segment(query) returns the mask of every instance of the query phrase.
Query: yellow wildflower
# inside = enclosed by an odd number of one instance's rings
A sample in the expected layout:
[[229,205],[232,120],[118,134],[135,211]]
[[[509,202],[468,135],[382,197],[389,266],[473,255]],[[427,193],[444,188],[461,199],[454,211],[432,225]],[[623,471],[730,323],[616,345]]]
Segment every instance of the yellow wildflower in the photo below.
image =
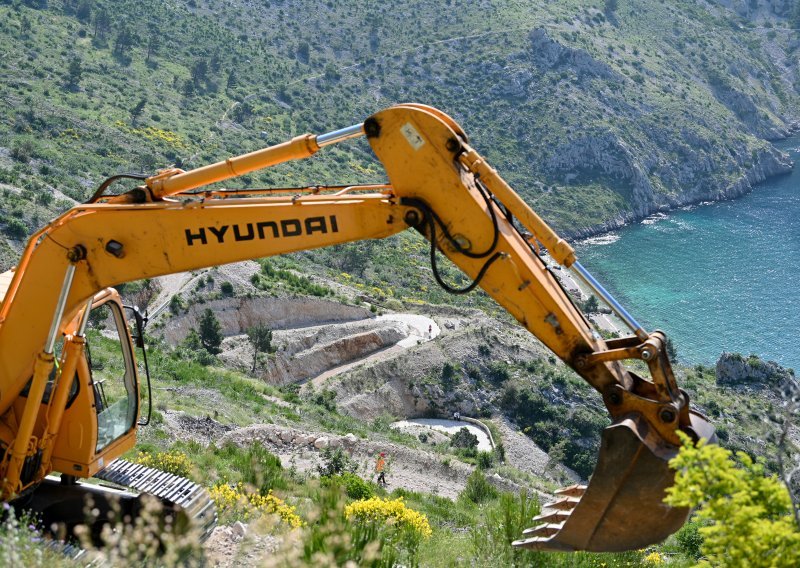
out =
[[360,500],[347,505],[345,509],[345,515],[348,520],[352,518],[359,522],[378,522],[386,524],[394,524],[401,528],[407,528],[425,538],[430,538],[432,531],[427,516],[405,506],[402,497],[392,500],[373,497],[374,498]]
[[643,558],[643,561],[646,566],[660,566],[664,564],[664,558],[659,552],[653,551]]
[[296,508],[288,505],[281,499],[273,495],[271,489],[267,495],[262,495],[258,492],[246,491],[240,483],[234,486],[224,483],[219,483],[208,490],[221,515],[228,515],[232,518],[239,518],[248,521],[262,514],[275,514],[284,522],[294,529],[303,526],[303,521],[296,513]]
[[183,454],[179,452],[164,452],[148,453],[140,452],[132,462],[157,469],[165,472],[184,477],[188,476],[191,470],[192,464],[190,460]]

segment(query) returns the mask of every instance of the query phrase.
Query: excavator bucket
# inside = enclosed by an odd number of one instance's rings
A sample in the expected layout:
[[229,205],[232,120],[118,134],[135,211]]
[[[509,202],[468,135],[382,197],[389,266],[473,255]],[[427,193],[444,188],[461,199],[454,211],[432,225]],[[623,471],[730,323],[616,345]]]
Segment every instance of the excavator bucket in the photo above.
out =
[[[639,416],[622,418],[604,430],[597,464],[588,486],[576,485],[560,490],[556,493],[559,499],[543,507],[543,514],[533,519],[541,524],[524,531],[524,539],[513,542],[513,546],[543,551],[576,551],[615,552],[642,548],[661,541],[681,527],[688,515],[690,509],[670,507],[663,502],[665,491],[674,482],[674,474],[667,461],[677,453],[677,449],[660,447],[654,451],[645,442],[650,426]],[[714,431],[702,417],[692,413],[692,426],[712,436]]]

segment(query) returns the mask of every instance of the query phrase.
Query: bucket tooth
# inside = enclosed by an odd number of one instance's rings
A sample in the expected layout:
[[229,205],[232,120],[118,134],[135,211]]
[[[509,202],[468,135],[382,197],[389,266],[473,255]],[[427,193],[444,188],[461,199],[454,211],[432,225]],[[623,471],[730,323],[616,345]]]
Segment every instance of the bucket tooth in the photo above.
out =
[[553,537],[542,537],[538,536],[536,537],[523,539],[511,542],[515,548],[525,548],[535,550],[557,551],[570,552],[574,550],[573,548],[566,546],[561,546],[558,542],[554,542]]
[[581,497],[585,492],[587,488],[587,485],[576,484],[567,487],[561,488],[555,491],[555,495],[561,496],[572,497]]
[[570,511],[576,507],[580,500],[580,498],[576,497],[563,497],[565,498],[544,505],[543,509],[550,509],[564,511]]
[[561,523],[549,523],[541,524],[535,527],[523,530],[523,536],[530,537],[549,537],[557,533],[563,526],[563,522]]
[[570,516],[571,512],[555,510],[548,513],[541,514],[534,517],[532,520],[537,523],[561,523],[565,521]]

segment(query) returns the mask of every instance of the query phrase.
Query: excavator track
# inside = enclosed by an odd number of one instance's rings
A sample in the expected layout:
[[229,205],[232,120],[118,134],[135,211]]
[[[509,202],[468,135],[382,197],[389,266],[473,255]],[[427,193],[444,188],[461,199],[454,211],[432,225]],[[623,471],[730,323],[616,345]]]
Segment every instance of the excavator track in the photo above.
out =
[[142,493],[156,497],[166,504],[184,512],[194,526],[201,530],[201,541],[209,537],[217,522],[216,507],[207,490],[198,484],[186,478],[142,465],[132,463],[122,459],[117,459],[100,472],[95,475],[96,478],[130,488]]
[[158,499],[163,507],[162,514],[163,518],[172,517],[172,525],[177,532],[183,532],[187,529],[197,530],[201,542],[209,537],[217,522],[216,507],[207,490],[186,478],[123,460],[118,458],[95,476],[99,483],[87,483],[70,476],[47,476],[35,490],[10,503],[20,511],[33,511],[43,526],[55,539],[54,548],[75,559],[84,552],[76,542],[75,527],[87,524],[89,507],[96,520],[89,522],[91,539],[95,546],[103,546],[102,531],[104,524],[117,522],[121,518],[135,519],[141,512],[143,505],[142,498],[148,496]]

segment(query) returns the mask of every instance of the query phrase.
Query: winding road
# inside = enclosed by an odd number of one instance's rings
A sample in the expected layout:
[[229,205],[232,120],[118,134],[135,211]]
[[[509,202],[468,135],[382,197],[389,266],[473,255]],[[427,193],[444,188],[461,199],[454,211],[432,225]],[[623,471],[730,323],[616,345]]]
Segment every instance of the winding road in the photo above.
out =
[[375,361],[383,360],[410,347],[435,339],[441,332],[439,326],[429,317],[421,315],[396,313],[397,314],[385,314],[377,317],[376,321],[400,322],[408,326],[410,330],[409,335],[392,346],[376,351],[363,358],[357,359],[331,369],[330,369],[306,382],[311,383],[315,388],[320,386],[328,379],[358,366]]

